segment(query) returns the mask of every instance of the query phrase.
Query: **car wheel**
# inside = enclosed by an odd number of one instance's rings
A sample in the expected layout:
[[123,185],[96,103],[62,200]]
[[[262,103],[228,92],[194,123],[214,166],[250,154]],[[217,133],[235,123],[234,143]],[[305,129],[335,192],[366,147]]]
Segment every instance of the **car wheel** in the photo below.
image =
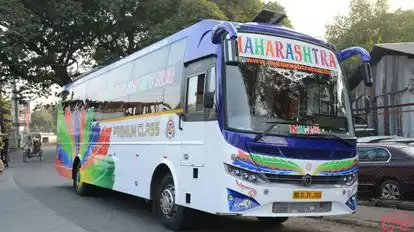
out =
[[391,200],[400,200],[402,197],[402,190],[400,185],[398,181],[394,180],[387,180],[383,182],[380,188],[380,196],[382,199]]
[[173,180],[172,174],[168,174],[162,178],[158,185],[158,187],[154,197],[153,204],[154,210],[157,217],[167,229],[174,231],[179,231],[184,230],[189,228],[192,218],[189,212],[192,211],[185,207],[177,205],[175,201],[175,186]]
[[258,217],[257,219],[259,220],[260,224],[266,227],[280,227],[282,223],[286,222],[288,219],[288,217]]

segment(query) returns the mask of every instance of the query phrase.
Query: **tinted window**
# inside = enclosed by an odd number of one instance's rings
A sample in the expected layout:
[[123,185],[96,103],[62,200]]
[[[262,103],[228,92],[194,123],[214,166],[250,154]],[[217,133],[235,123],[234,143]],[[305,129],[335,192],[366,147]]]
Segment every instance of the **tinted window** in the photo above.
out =
[[196,76],[189,77],[187,81],[187,101],[186,112],[189,113],[202,112],[204,108],[204,92],[205,74],[200,74]]
[[358,148],[359,161],[364,162],[385,162],[389,160],[390,156],[390,155],[386,149],[380,148]]
[[183,65],[183,61],[185,53],[186,43],[185,39],[176,42],[172,44],[170,49],[169,56],[167,73],[167,77],[166,79],[168,84],[164,87],[164,111],[181,108],[180,103],[181,87],[184,67]]
[[161,111],[167,111],[180,108],[181,81],[183,74],[183,60],[185,52],[186,40],[182,40],[174,43],[169,46],[164,47],[135,61],[132,81],[129,82],[128,86],[132,93],[129,96],[128,112],[135,114],[144,114],[153,113]]
[[[217,67],[213,66],[210,68],[210,72],[208,82],[206,87],[206,91],[215,93],[216,91],[216,68]],[[209,109],[207,112],[207,119],[212,120],[217,119],[216,116],[216,108],[215,110],[216,105],[214,104],[213,108],[214,109]],[[215,104],[216,103],[216,99],[214,97],[214,102]]]
[[129,89],[128,90],[128,85],[131,79],[132,75],[133,67],[133,63],[131,62],[108,72],[105,75],[106,81],[106,85],[105,92],[107,92],[107,96],[105,100],[109,100],[114,101],[121,99],[125,99],[126,96],[131,93]]
[[71,88],[68,97],[74,105],[74,99],[86,99],[85,102],[89,108],[94,108],[95,114],[94,120],[100,120],[133,115],[154,113],[161,111],[167,111],[180,108],[180,100],[182,79],[184,67],[183,62],[186,45],[186,38],[167,46],[163,47],[135,60],[93,78],[79,85],[79,88]]

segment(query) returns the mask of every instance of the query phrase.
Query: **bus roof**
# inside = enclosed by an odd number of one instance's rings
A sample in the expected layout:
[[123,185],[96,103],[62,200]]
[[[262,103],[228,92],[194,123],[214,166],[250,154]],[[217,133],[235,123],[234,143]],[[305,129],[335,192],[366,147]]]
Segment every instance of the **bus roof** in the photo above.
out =
[[[224,21],[207,19],[199,22],[168,37],[136,52],[111,64],[86,74],[82,77],[63,87],[63,90],[67,90],[74,86],[84,82],[109,71],[115,68],[119,67],[160,48],[168,45],[186,37],[188,38],[186,53],[184,57],[184,63],[200,58],[215,54],[216,45],[211,42],[211,33],[214,27]],[[292,37],[332,49],[336,49],[334,46],[321,40],[315,38],[278,25],[257,23],[239,23],[231,22],[240,30],[252,32],[276,34]]]

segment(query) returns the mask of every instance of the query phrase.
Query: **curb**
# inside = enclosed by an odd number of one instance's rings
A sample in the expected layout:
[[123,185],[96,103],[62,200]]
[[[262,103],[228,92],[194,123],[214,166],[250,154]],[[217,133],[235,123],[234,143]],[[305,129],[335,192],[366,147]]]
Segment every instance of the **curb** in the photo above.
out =
[[[328,221],[335,222],[348,225],[353,225],[363,227],[376,228],[380,228],[381,226],[381,221],[359,220],[361,219],[346,218],[342,217],[341,218],[337,217],[333,216],[335,217],[324,217],[319,219],[317,218],[313,218],[316,220],[323,220]],[[414,230],[414,223],[407,228],[408,229]]]
[[321,220],[330,221],[348,225],[350,224],[362,227],[379,228],[381,223],[372,221],[367,221],[356,219],[338,218],[327,217],[323,217]]
[[414,211],[414,202],[404,201],[384,200],[377,199],[373,199],[369,201],[364,201],[358,202],[358,206],[359,205],[374,207],[380,207],[397,209],[410,211]]
[[[347,225],[353,225],[363,227],[376,228],[380,228],[381,226],[381,222],[370,221],[366,221],[357,219],[341,218],[323,217],[325,218],[319,219],[322,220],[334,222],[335,222]],[[409,229],[414,230],[414,225],[410,225],[407,229]],[[316,220],[318,220],[317,218]]]

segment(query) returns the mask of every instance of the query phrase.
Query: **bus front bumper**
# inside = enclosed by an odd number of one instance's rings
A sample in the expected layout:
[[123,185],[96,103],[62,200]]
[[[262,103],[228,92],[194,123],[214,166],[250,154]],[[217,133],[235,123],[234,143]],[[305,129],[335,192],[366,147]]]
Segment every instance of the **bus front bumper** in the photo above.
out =
[[[227,188],[227,200],[228,210],[225,214],[237,215],[255,217],[290,217],[301,216],[305,217],[310,216],[327,216],[349,214],[355,213],[356,209],[356,201],[357,183],[351,186],[342,188],[338,187],[332,188],[301,188],[288,185],[284,186],[283,185],[275,187],[250,186],[246,183],[239,184],[232,188]],[[314,198],[312,199],[304,199],[306,198]]]

